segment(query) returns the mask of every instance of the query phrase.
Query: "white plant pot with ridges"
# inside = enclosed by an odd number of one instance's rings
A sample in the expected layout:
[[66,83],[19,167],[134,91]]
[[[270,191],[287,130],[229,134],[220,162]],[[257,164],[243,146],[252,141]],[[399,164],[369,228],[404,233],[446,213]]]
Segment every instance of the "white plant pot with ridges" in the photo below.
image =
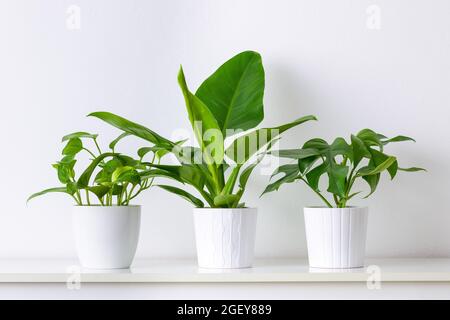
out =
[[132,263],[138,243],[140,226],[141,206],[74,206],[72,216],[76,247],[80,262],[83,267],[97,269],[113,269],[128,268]]
[[196,208],[194,211],[194,221],[198,263],[199,267],[204,268],[246,268],[252,266],[254,250],[256,228],[257,216],[257,210],[253,208],[238,208],[234,209],[220,208]]
[[368,211],[368,207],[330,208],[310,207],[304,209],[304,213],[309,263],[310,267],[317,268],[356,268],[364,266],[366,235],[367,231]]

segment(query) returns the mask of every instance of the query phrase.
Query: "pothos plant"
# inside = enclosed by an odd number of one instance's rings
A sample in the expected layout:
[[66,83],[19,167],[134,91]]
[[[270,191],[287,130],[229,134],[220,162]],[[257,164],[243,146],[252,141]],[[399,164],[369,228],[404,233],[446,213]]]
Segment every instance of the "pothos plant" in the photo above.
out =
[[[90,114],[124,131],[149,141],[157,147],[172,153],[177,157],[180,165],[146,164],[154,169],[154,175],[173,179],[183,184],[192,186],[199,194],[203,200],[184,189],[168,185],[159,185],[161,188],[185,198],[197,207],[204,207],[205,203],[212,208],[233,208],[246,206],[241,200],[251,173],[281,134],[287,130],[310,120],[315,120],[315,116],[306,116],[289,123],[271,128],[254,129],[264,119],[263,101],[265,81],[264,68],[259,54],[252,51],[245,51],[228,60],[203,82],[194,94],[188,88],[182,67],[178,75],[178,83],[182,92],[191,125],[199,146],[184,146],[169,141],[147,128],[116,115],[106,112],[97,112]],[[230,144],[224,141],[231,140]]]
[[[77,205],[92,205],[99,204],[103,206],[110,206],[115,205],[122,206],[127,205],[142,192],[151,187],[155,176],[144,163],[157,163],[166,152],[158,148],[150,147],[138,150],[138,159],[115,152],[116,144],[129,134],[122,134],[112,141],[107,152],[102,152],[97,140],[98,135],[85,132],[76,132],[63,137],[62,141],[65,145],[62,151],[62,159],[51,166],[56,170],[58,179],[62,186],[47,189],[29,196],[28,201],[36,197],[49,193],[63,193],[71,196]],[[89,159],[89,163],[81,174],[77,178],[75,167],[79,157],[83,152]],[[87,142],[82,140],[90,140],[95,149],[89,148]],[[151,162],[144,161],[147,154],[151,155]]]
[[[405,168],[399,167],[397,158],[384,152],[384,148],[388,143],[406,141],[414,141],[412,138],[400,135],[393,138],[389,138],[370,129],[364,129],[355,135],[351,135],[350,144],[345,139],[340,137],[335,139],[330,146],[325,140],[317,138],[309,140],[300,149],[280,150],[271,153],[276,156],[295,160],[295,163],[283,165],[276,169],[272,177],[283,174],[279,179],[267,186],[263,194],[278,190],[282,184],[302,181],[317,194],[328,207],[333,207],[333,202],[339,209],[347,206],[347,202],[362,191],[352,191],[356,181],[361,178],[369,184],[370,191],[366,198],[374,193],[380,180],[381,173],[386,171],[393,180],[398,171],[414,172],[425,170],[417,167]],[[328,178],[328,186],[327,191],[332,195],[332,200],[328,199],[319,188],[320,179],[325,173]]]

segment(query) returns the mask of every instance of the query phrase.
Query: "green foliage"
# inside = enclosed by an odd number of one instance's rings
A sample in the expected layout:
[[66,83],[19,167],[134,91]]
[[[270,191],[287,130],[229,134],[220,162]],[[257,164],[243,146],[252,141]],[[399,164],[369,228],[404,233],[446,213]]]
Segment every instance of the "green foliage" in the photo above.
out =
[[[186,108],[192,129],[200,147],[184,146],[180,143],[174,143],[158,135],[149,129],[116,115],[105,112],[97,112],[90,114],[130,134],[142,138],[154,144],[153,148],[173,153],[181,164],[174,166],[146,164],[150,169],[144,175],[168,178],[193,187],[200,195],[203,201],[182,189],[161,185],[160,187],[184,198],[198,207],[209,206],[215,208],[219,207],[232,208],[245,206],[241,199],[252,171],[283,132],[310,120],[315,120],[314,116],[307,116],[286,124],[271,128],[254,129],[264,119],[263,101],[265,81],[264,68],[259,54],[251,51],[245,51],[228,60],[200,85],[195,94],[189,90],[183,69],[181,67],[178,76],[178,82],[185,101]],[[150,147],[144,147],[139,150],[139,156],[144,156]],[[230,145],[225,145],[225,138],[232,140]],[[252,130],[244,135],[237,135],[248,130]]]
[[[115,147],[120,140],[131,134],[123,133],[109,144],[110,152],[102,152],[97,142],[98,135],[84,132],[76,132],[63,137],[62,141],[65,145],[62,152],[63,158],[51,166],[56,169],[58,180],[64,186],[47,189],[29,196],[28,201],[39,196],[50,193],[63,193],[72,197],[77,205],[91,205],[98,204],[106,206],[117,205],[127,205],[143,191],[151,187],[156,176],[148,173],[149,167],[143,164],[143,156],[148,153],[153,153],[153,160],[147,164],[154,164],[153,161],[163,156],[159,149],[148,150],[144,155],[137,155],[141,158],[138,160],[126,155],[115,152]],[[77,161],[76,157],[83,152],[80,151],[85,151],[85,155],[89,156],[90,162],[77,179],[75,169]],[[95,151],[90,150],[81,139],[91,140],[95,147]],[[151,134],[146,130],[142,130],[149,135]],[[90,199],[92,194],[95,199]]]
[[325,203],[328,207],[332,207],[332,202],[325,197],[319,187],[320,178],[325,174],[328,178],[328,186],[327,190],[331,195],[336,206],[341,208],[345,207],[350,199],[361,192],[351,192],[355,182],[359,177],[366,181],[371,191],[365,198],[374,193],[379,182],[382,172],[387,171],[392,180],[399,170],[409,172],[423,171],[424,169],[416,167],[408,168],[400,168],[396,157],[384,154],[384,146],[392,142],[415,141],[407,136],[397,136],[390,139],[369,129],[364,129],[356,135],[351,135],[350,145],[342,138],[336,138],[331,145],[322,139],[312,139],[306,142],[301,149],[279,150],[271,153],[281,158],[294,159],[296,163],[281,166],[273,173],[272,177],[282,173],[283,176],[267,186],[263,194],[277,190],[285,183],[290,183],[300,180],[307,184]]

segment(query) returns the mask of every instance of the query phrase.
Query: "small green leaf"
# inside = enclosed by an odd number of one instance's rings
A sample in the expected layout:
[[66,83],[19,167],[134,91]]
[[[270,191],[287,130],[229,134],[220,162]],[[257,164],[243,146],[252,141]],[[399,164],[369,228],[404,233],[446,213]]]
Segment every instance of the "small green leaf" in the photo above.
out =
[[76,132],[67,135],[62,138],[62,142],[72,139],[77,138],[87,138],[96,139],[98,136],[98,134],[92,134],[85,132]]
[[156,185],[159,187],[167,191],[178,195],[187,200],[199,208],[203,208],[204,207],[204,203],[199,199],[187,192],[181,189],[172,186],[166,185]]
[[413,138],[405,136],[400,135],[395,137],[394,137],[387,140],[383,140],[382,143],[385,145],[392,142],[398,142],[409,141],[416,142]]
[[277,190],[285,183],[291,183],[295,181],[298,177],[298,173],[297,172],[293,172],[290,174],[288,174],[274,182],[268,185],[264,191],[261,195],[261,196],[267,193],[272,192]]
[[62,152],[63,155],[72,156],[76,155],[77,153],[81,151],[83,147],[82,142],[80,138],[70,138],[68,142],[64,148]]

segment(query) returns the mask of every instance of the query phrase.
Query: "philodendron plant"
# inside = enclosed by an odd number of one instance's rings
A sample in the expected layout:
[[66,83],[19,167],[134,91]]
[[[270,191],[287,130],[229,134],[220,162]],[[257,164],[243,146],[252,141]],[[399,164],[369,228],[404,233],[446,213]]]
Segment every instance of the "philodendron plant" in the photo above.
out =
[[[77,205],[95,205],[110,206],[115,205],[126,206],[143,191],[152,187],[154,176],[144,163],[156,163],[166,153],[158,148],[150,147],[140,151],[138,160],[129,156],[115,152],[115,146],[127,134],[121,134],[109,144],[109,151],[103,153],[97,141],[98,135],[85,132],[76,132],[63,137],[62,141],[65,145],[62,151],[62,159],[52,165],[56,170],[58,179],[62,186],[47,189],[29,196],[28,200],[49,193],[63,193],[71,196]],[[89,163],[79,177],[76,176],[75,168],[79,155],[83,153],[89,157]],[[145,162],[144,157],[148,152],[152,152],[151,162]],[[91,150],[84,140],[90,140],[95,148]]]
[[[178,82],[184,97],[189,120],[200,147],[184,146],[180,143],[174,143],[158,135],[149,129],[111,113],[103,112],[96,112],[90,115],[101,119],[122,130],[128,134],[132,134],[149,141],[157,147],[175,154],[181,165],[146,164],[153,169],[155,175],[172,179],[195,188],[203,200],[183,189],[167,185],[158,185],[163,189],[183,197],[198,207],[204,207],[205,203],[212,208],[234,208],[246,206],[241,201],[248,180],[253,170],[280,135],[287,130],[310,120],[315,120],[315,116],[307,116],[277,127],[254,129],[264,119],[263,100],[265,80],[264,71],[260,55],[256,52],[246,51],[237,55],[226,62],[201,84],[195,94],[190,91],[187,85],[182,67],[178,75]],[[232,141],[228,144],[225,143],[225,139]]]
[[[267,186],[263,194],[277,190],[285,183],[290,183],[301,180],[316,193],[328,207],[332,208],[334,203],[336,207],[343,208],[347,206],[347,202],[362,191],[353,192],[353,188],[356,181],[361,178],[369,184],[370,191],[366,198],[375,192],[383,171],[387,171],[392,180],[399,171],[415,172],[425,170],[417,167],[405,168],[399,167],[397,158],[384,152],[384,148],[388,143],[406,141],[415,141],[411,138],[404,136],[389,138],[370,129],[364,129],[355,135],[351,135],[350,143],[346,142],[344,138],[336,138],[330,146],[325,140],[317,138],[307,141],[301,149],[280,150],[272,152],[275,156],[295,160],[295,163],[283,165],[276,169],[272,176],[273,177],[279,174],[285,175]],[[328,186],[327,190],[332,196],[333,200],[329,200],[319,188],[319,180],[325,173],[328,178]]]

